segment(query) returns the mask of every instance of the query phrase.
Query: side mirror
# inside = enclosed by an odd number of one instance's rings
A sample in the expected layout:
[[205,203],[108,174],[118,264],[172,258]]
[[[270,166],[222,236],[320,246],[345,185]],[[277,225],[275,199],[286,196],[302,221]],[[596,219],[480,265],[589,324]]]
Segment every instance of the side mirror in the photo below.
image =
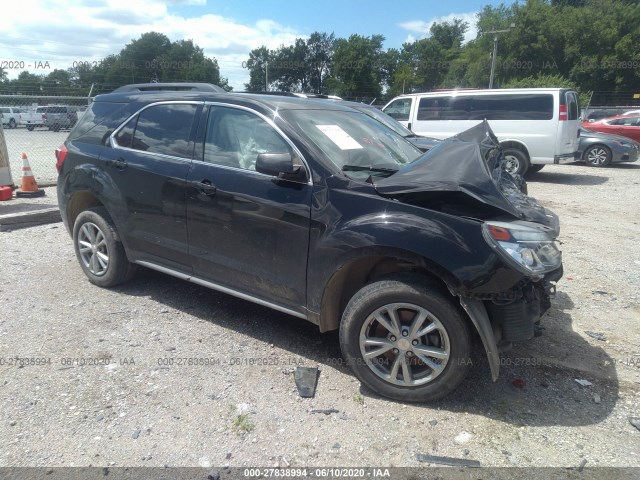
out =
[[305,176],[305,172],[301,165],[294,165],[291,154],[287,153],[262,153],[257,156],[256,164],[255,167],[257,172],[269,175],[276,176],[280,179],[285,180],[304,180]]

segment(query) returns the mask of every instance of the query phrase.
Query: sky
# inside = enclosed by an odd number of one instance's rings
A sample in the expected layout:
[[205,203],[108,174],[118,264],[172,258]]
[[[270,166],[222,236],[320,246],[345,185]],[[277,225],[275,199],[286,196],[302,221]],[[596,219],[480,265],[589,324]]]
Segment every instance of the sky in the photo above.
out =
[[24,69],[37,74],[47,74],[57,68],[66,69],[80,62],[96,62],[110,54],[117,54],[125,45],[145,32],[154,31],[165,34],[170,40],[191,39],[209,56],[217,59],[222,74],[236,90],[244,90],[244,83],[248,81],[248,70],[242,66],[252,49],[265,45],[272,49],[293,43],[296,38],[307,37],[315,31],[333,33],[338,37],[348,38],[352,34],[369,35],[380,34],[386,37],[384,48],[400,48],[403,43],[426,37],[433,23],[460,18],[470,23],[466,40],[476,37],[475,16],[485,5],[511,4],[511,0],[399,0],[395,2],[376,0],[324,0],[320,2],[273,0],[256,1],[204,0],[20,0],[4,4],[0,18],[0,66],[13,79]]

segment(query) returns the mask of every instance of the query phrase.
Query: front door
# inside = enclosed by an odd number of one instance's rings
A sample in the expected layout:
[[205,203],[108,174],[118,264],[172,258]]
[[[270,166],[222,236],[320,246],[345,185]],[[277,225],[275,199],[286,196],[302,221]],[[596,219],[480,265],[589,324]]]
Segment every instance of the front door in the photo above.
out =
[[211,106],[207,117],[206,132],[202,145],[195,147],[204,149],[200,160],[194,160],[188,181],[187,222],[191,261],[195,276],[247,295],[303,313],[306,303],[306,273],[310,222],[311,184],[304,182],[284,181],[255,171],[256,156],[261,153],[291,153],[299,159],[290,143],[266,120],[250,110],[228,106]]

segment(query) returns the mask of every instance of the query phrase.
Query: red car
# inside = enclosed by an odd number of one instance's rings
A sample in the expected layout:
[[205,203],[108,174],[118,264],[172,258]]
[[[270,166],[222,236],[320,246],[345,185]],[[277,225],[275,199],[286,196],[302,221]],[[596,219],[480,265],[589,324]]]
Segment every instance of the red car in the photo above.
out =
[[640,142],[640,115],[621,115],[596,121],[597,122],[586,122],[582,124],[583,127],[591,131],[619,135],[627,137],[639,142]]

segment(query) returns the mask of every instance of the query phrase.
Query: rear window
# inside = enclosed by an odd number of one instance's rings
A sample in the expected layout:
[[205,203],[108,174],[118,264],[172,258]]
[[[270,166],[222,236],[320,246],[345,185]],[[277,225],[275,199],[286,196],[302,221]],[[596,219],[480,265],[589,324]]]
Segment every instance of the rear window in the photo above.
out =
[[553,118],[553,94],[520,94],[502,95],[473,95],[433,97],[427,97],[420,100],[417,118],[419,120],[549,120]]

